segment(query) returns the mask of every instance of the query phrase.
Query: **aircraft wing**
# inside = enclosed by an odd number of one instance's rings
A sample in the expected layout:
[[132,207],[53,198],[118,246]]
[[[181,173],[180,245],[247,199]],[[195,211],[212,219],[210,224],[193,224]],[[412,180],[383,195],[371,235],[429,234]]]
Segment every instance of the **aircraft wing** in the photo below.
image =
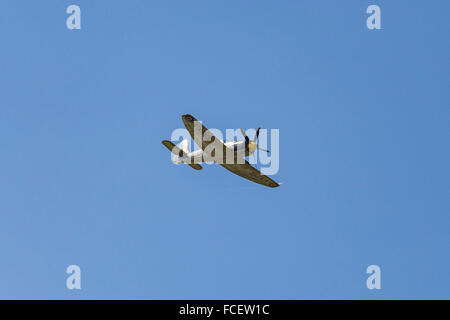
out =
[[[216,137],[199,121],[191,115],[187,114],[182,116],[183,123],[197,145],[198,145],[204,152],[207,148],[211,150],[215,149],[218,150],[222,149],[225,158],[227,147]],[[205,161],[209,161],[206,158]]]
[[221,165],[228,170],[242,177],[252,181],[259,184],[274,188],[280,186],[279,184],[267,176],[262,174],[259,170],[254,167],[246,160],[244,164],[227,164],[225,163]]
[[[253,167],[249,162],[245,160],[245,163],[237,163],[236,158],[229,165],[226,160],[226,153],[227,147],[218,139],[202,124],[198,122],[199,126],[193,126],[197,120],[191,115],[187,114],[182,116],[182,120],[190,134],[198,146],[199,146],[204,150],[209,147],[222,148],[223,151],[224,161],[218,163],[231,172],[256,183],[274,188],[279,186],[279,184],[267,176],[262,174],[259,170]],[[201,130],[201,135],[199,131],[196,135],[194,130]],[[213,142],[216,146],[210,146]],[[202,139],[202,137],[206,137],[206,139]]]

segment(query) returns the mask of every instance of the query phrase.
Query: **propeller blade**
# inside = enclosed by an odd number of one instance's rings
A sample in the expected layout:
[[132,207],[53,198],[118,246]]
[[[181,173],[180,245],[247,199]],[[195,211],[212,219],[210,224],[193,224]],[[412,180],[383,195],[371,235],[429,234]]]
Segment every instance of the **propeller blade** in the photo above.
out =
[[259,148],[257,149],[264,151],[268,153],[270,153],[270,151],[262,148],[257,147]]
[[245,139],[245,144],[244,144],[246,152],[247,151],[249,150],[249,144],[250,140],[248,136],[247,136],[242,128],[240,128],[241,132]]
[[259,127],[256,132],[256,134],[254,138],[253,142],[256,142],[258,138],[261,127]]
[[243,129],[241,128],[240,127],[241,132],[245,139],[246,136],[247,137]]

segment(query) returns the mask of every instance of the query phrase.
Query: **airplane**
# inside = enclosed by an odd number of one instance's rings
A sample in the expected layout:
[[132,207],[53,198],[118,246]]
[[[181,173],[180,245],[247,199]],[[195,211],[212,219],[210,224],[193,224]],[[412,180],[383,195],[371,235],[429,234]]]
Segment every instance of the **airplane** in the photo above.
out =
[[[280,184],[263,174],[257,169],[252,166],[248,161],[243,158],[252,154],[258,149],[266,152],[270,152],[259,147],[256,142],[261,128],[258,129],[252,142],[242,129],[240,129],[245,139],[244,141],[234,141],[226,142],[217,138],[199,121],[190,114],[182,115],[182,120],[186,128],[196,143],[201,149],[189,153],[188,146],[188,140],[183,140],[178,146],[167,140],[163,140],[161,143],[175,155],[175,162],[181,164],[187,164],[196,170],[201,170],[202,166],[199,164],[214,158],[216,150],[222,150],[223,161],[214,161],[233,173],[256,183],[273,188],[280,186]],[[201,132],[194,132],[194,128],[197,130],[201,129]],[[229,161],[230,154],[233,159]]]

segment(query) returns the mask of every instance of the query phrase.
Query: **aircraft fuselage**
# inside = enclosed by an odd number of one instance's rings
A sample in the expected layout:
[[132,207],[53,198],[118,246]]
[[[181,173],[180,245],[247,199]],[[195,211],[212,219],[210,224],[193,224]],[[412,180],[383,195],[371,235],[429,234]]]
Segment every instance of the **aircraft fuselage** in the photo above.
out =
[[[192,152],[190,152],[182,156],[175,159],[175,163],[181,164],[184,163],[188,164],[191,163],[201,163],[205,162],[204,157],[205,159],[205,151],[199,149]],[[242,155],[245,153],[245,157],[251,154],[256,150],[251,143],[246,153],[245,148],[245,141],[235,141],[225,142],[221,141],[226,147],[232,150],[235,154],[236,157],[238,153]]]

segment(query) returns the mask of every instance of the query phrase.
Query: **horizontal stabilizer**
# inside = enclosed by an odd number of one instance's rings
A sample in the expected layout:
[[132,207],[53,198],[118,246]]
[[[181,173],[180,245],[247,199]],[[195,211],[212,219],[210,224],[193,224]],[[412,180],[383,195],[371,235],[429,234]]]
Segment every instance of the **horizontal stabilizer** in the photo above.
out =
[[162,143],[165,147],[166,147],[175,155],[179,157],[181,157],[185,154],[183,150],[182,150],[176,146],[171,142],[167,140],[163,140]]
[[[171,142],[167,140],[163,140],[162,143],[168,149],[175,155],[179,157],[182,157],[187,154],[187,153]],[[196,170],[201,170],[202,168],[202,166],[198,164],[187,164]]]

